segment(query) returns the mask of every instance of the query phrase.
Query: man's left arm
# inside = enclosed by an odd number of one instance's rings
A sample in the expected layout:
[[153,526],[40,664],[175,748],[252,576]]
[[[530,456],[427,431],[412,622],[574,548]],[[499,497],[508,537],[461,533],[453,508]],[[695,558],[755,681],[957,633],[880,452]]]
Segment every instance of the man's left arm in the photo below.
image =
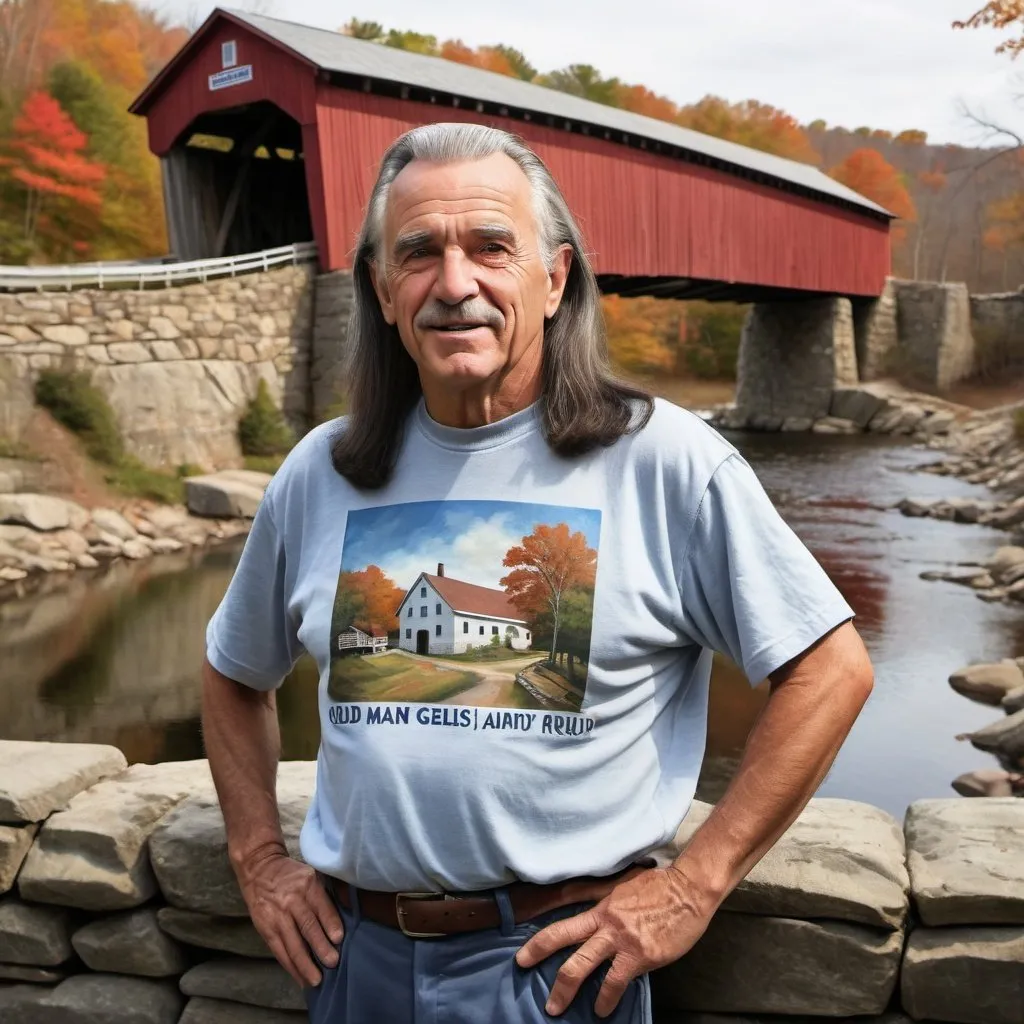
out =
[[531,967],[566,946],[581,945],[561,967],[547,1003],[547,1012],[556,1016],[567,1008],[585,979],[604,962],[611,961],[594,1009],[601,1017],[611,1014],[632,979],[681,958],[699,939],[723,901],[797,818],[824,778],[872,689],[873,673],[865,647],[851,622],[840,625],[799,656],[771,674],[771,696],[748,738],[740,767],[721,800],[674,863],[665,869],[651,869],[621,884],[590,911],[554,923],[532,937],[516,954],[521,967]]

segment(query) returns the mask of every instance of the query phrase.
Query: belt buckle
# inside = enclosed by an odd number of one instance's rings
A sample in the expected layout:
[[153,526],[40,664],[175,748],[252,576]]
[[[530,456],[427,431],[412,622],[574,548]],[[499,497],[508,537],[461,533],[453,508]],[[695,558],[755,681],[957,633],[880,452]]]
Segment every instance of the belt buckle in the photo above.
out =
[[435,901],[448,899],[447,894],[440,892],[396,892],[395,899],[396,915],[401,932],[407,937],[414,939],[442,938],[448,935],[443,932],[415,932],[408,929],[405,924],[405,916],[407,912],[402,905],[403,900]]

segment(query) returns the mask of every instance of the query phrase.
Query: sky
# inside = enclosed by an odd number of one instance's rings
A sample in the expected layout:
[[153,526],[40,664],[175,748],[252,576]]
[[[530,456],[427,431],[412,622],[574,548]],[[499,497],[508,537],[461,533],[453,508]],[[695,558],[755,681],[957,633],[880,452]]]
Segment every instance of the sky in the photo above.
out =
[[445,576],[493,589],[501,589],[498,581],[511,570],[501,565],[507,550],[521,542],[540,523],[567,523],[572,532],[583,531],[590,547],[598,548],[600,512],[596,510],[513,502],[455,500],[406,503],[354,511],[348,515],[342,562],[342,571],[360,571],[373,563],[405,590],[409,588],[421,572],[435,574],[439,561],[445,565]]
[[[804,124],[821,117],[831,126],[926,130],[934,143],[993,144],[993,139],[966,118],[963,107],[1010,127],[1024,127],[1024,101],[1016,105],[1013,97],[1024,96],[1024,56],[1015,62],[993,53],[1001,35],[990,30],[953,31],[951,21],[969,16],[983,0],[732,0],[726,4],[700,0],[642,0],[629,4],[608,0],[516,0],[515,4],[445,0],[224,0],[224,6],[244,7],[283,19],[335,30],[353,17],[479,45],[500,42],[519,48],[542,71],[584,62],[632,84],[642,84],[682,104],[712,93],[733,101],[756,99],[788,111]],[[151,5],[177,20],[197,24],[215,5],[201,0],[153,0]]]

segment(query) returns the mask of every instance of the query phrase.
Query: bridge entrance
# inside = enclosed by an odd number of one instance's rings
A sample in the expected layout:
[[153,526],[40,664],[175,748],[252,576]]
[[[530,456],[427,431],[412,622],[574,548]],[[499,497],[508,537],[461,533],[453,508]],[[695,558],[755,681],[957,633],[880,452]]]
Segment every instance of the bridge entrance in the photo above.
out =
[[261,101],[237,107],[202,113],[193,120],[162,159],[168,230],[173,256],[185,260],[230,256],[313,240],[301,126],[272,102]]

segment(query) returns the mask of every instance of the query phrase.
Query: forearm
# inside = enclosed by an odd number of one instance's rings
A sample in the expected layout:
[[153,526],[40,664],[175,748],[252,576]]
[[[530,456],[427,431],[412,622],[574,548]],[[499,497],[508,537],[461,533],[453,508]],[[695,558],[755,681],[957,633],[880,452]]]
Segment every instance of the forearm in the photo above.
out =
[[749,736],[739,770],[721,800],[674,863],[716,908],[793,823],[822,782],[873,686],[870,662],[856,633],[850,625],[841,627],[795,669],[774,681],[772,696]]
[[236,682],[216,671],[207,661],[203,663],[203,734],[210,766],[225,822],[230,858],[236,871],[267,852],[285,852],[276,795],[276,777],[280,751],[280,738],[274,693],[257,691]]

